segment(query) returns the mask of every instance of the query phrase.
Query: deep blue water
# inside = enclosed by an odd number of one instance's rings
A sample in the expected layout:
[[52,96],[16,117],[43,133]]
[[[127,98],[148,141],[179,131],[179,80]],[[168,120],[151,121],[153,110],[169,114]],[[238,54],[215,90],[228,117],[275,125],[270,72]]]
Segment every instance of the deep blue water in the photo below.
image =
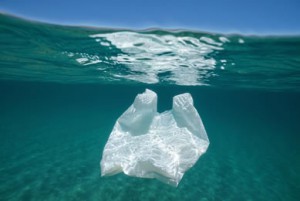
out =
[[[65,27],[25,21],[0,14],[0,165],[0,200],[202,200],[300,200],[300,128],[299,124],[300,110],[299,37],[256,37],[233,35],[225,35],[182,31],[173,32],[162,30],[155,30],[142,32],[88,28]],[[178,187],[173,187],[152,179],[144,179],[129,177],[123,174],[107,177],[100,177],[100,162],[103,149],[116,120],[130,105],[137,94],[143,92],[147,87],[158,94],[158,112],[171,109],[173,96],[188,91],[193,97],[195,106],[201,116],[210,140],[210,145],[207,151],[191,169],[187,171]]]

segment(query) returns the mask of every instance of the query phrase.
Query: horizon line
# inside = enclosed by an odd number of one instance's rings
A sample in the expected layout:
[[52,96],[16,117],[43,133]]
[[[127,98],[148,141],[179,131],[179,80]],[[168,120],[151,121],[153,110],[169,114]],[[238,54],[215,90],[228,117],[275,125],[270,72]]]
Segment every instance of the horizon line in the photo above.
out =
[[216,34],[223,35],[232,35],[262,37],[278,37],[276,36],[285,37],[295,37],[300,36],[300,32],[294,32],[296,33],[288,32],[272,32],[274,33],[266,32],[260,32],[262,33],[254,32],[230,31],[210,30],[203,30],[199,28],[193,27],[181,27],[177,25],[173,26],[166,26],[166,27],[155,25],[136,27],[131,27],[133,26],[126,27],[122,25],[102,25],[86,22],[77,22],[79,23],[71,22],[60,22],[49,20],[36,18],[10,12],[4,10],[0,10],[0,14],[17,19],[34,23],[38,23],[51,25],[58,26],[64,26],[77,28],[100,29],[110,29],[118,31],[135,31],[144,32],[157,30],[161,30],[173,32],[182,32],[186,31],[198,33]]

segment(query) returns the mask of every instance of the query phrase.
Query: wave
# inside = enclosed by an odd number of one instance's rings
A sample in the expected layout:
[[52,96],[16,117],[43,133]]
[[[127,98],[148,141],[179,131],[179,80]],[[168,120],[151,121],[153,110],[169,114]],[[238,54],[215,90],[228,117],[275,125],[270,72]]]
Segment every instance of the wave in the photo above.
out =
[[137,83],[193,86],[202,85],[218,87],[247,88],[258,88],[276,90],[300,90],[300,59],[299,55],[300,47],[300,36],[257,36],[231,35],[183,30],[172,31],[163,29],[135,30],[122,30],[85,27],[76,27],[56,25],[29,21],[2,14],[0,14],[0,80],[17,80],[71,83],[84,83],[139,84]]

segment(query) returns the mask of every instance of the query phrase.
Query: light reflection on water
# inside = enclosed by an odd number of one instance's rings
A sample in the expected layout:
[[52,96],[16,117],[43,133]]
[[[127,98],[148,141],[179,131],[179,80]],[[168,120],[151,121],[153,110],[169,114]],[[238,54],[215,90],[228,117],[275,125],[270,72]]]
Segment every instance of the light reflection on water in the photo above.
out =
[[167,73],[168,75],[162,80],[168,82],[175,83],[178,85],[203,85],[202,77],[209,77],[214,75],[213,70],[215,69],[216,61],[213,57],[208,55],[214,51],[221,51],[223,43],[221,40],[217,42],[210,38],[202,37],[199,39],[192,37],[184,36],[164,35],[160,36],[152,34],[145,34],[130,32],[116,32],[118,33],[100,34],[91,35],[90,37],[95,38],[100,45],[111,45],[121,50],[121,53],[116,56],[112,56],[110,59],[127,66],[133,73],[126,75],[116,75],[124,78],[150,84],[157,83],[160,81],[159,74]]

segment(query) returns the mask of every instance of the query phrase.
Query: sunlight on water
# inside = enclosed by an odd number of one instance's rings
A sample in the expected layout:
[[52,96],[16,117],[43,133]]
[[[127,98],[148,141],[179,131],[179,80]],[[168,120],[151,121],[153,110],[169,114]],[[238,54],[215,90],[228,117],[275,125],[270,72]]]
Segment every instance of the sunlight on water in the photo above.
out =
[[130,32],[118,32],[118,33],[90,35],[92,38],[96,38],[96,41],[101,45],[112,45],[121,50],[122,53],[110,58],[118,63],[123,64],[130,68],[133,73],[122,77],[140,82],[151,84],[160,82],[159,74],[170,74],[163,81],[174,83],[178,85],[200,85],[204,84],[203,77],[207,78],[214,75],[213,70],[215,69],[216,61],[214,58],[208,56],[208,54],[216,50],[223,50],[222,46],[223,42],[215,42],[212,38],[202,37],[199,39],[191,37],[178,37],[171,35],[166,35],[160,36],[152,34],[145,34]]
[[64,83],[95,83],[134,84],[139,83],[169,85],[198,86],[203,85],[221,88],[251,88],[278,91],[283,90],[300,91],[299,68],[300,58],[299,54],[300,44],[300,37],[274,36],[263,37],[238,35],[229,35],[181,30],[170,30],[156,29],[136,31],[132,30],[123,30],[60,26],[31,22],[0,14],[0,56],[0,79],[7,80],[25,80],[48,81]]

